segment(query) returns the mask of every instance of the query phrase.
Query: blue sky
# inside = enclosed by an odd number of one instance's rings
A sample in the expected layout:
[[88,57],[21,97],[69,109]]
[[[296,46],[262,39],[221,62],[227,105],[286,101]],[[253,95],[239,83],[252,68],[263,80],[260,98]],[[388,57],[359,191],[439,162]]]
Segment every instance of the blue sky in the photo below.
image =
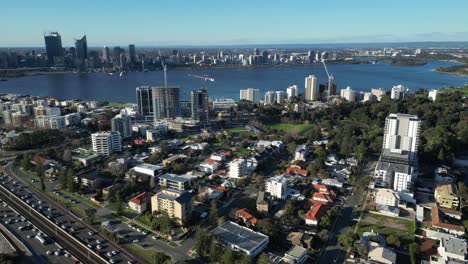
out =
[[268,1],[252,0],[215,1],[211,0],[139,0],[135,1],[127,0],[28,0],[3,0],[0,9],[0,47],[17,46],[43,46],[43,31],[60,31],[64,46],[71,46],[74,38],[87,34],[89,46],[140,44],[141,45],[207,45],[325,43],[423,41],[468,41],[468,17],[466,13],[468,6],[468,0],[447,0],[443,1],[431,0],[418,1],[414,0],[394,0],[390,1],[370,0],[272,0]]

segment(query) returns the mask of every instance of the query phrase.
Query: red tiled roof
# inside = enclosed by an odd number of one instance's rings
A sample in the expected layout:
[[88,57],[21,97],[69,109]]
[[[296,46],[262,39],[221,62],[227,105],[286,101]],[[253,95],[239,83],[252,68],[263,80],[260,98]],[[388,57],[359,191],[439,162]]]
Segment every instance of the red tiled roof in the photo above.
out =
[[458,231],[463,232],[465,231],[465,228],[463,226],[459,225],[452,224],[441,222],[441,216],[442,218],[444,214],[437,206],[433,206],[432,209],[432,225],[435,227],[437,227],[449,229]]
[[145,201],[147,196],[147,192],[144,192],[140,194],[132,198],[131,198],[129,202],[139,205],[143,204]]
[[244,208],[237,210],[235,213],[236,216],[243,219],[244,221],[248,221],[249,222],[253,225],[255,225],[257,224],[257,220],[254,216],[249,213],[247,209]]
[[45,158],[41,156],[35,156],[34,158],[33,156],[32,162],[36,164],[43,165],[47,162],[48,159]]
[[306,176],[308,175],[308,171],[306,170],[301,169],[296,166],[291,166],[287,168],[286,173],[287,174],[291,175],[295,174],[294,175],[298,174],[301,175]]
[[320,221],[320,220],[324,213],[326,208],[324,204],[319,203],[315,203],[312,209],[308,211],[306,215],[306,219],[316,221]]
[[210,163],[218,163],[219,161],[209,158],[205,160],[205,162]]
[[224,191],[228,191],[228,188],[224,187],[226,186],[219,185],[221,186],[216,186],[215,189],[218,190]]
[[324,201],[331,202],[329,203],[333,202],[333,200],[329,195],[317,192],[316,191],[313,195],[313,200]]
[[329,194],[329,190],[327,186],[323,184],[314,184],[313,186],[315,190],[321,193]]
[[218,154],[225,156],[229,156],[229,158],[232,154],[231,151],[223,151]]

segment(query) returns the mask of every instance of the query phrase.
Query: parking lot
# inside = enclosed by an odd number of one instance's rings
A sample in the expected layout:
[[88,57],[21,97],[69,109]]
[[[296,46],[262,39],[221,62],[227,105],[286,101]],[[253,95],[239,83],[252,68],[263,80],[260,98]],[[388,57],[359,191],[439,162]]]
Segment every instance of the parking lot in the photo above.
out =
[[[72,235],[82,243],[106,259],[111,263],[134,263],[127,258],[122,254],[101,236],[86,228],[79,222],[70,216],[65,214],[53,206],[37,198],[34,194],[30,192],[29,188],[21,183],[16,181],[6,174],[0,176],[0,184],[2,185],[30,206],[31,210],[35,210],[47,218],[55,224],[55,228],[60,228]],[[35,227],[25,227],[24,230],[18,232],[30,233],[35,232],[31,230]],[[49,248],[45,252],[49,251],[55,256],[57,250],[53,250],[53,248]],[[14,228],[19,228],[15,218],[10,224],[15,224]],[[63,255],[64,257],[66,252],[63,250],[58,252],[59,256]],[[10,222],[9,219],[4,220]]]

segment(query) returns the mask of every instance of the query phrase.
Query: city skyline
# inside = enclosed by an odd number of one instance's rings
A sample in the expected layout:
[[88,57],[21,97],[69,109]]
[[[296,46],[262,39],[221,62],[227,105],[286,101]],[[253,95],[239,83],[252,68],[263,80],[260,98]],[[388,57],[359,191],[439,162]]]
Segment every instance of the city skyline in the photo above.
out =
[[[468,20],[462,13],[468,7],[468,3],[455,0],[442,6],[435,1],[426,1],[424,5],[417,3],[394,1],[391,6],[375,3],[367,0],[356,3],[349,3],[336,0],[325,3],[309,3],[305,1],[294,1],[286,6],[268,5],[264,3],[225,2],[205,1],[201,3],[188,3],[180,2],[162,3],[140,2],[137,6],[115,3],[111,6],[104,3],[95,3],[91,6],[49,1],[33,8],[24,9],[24,1],[7,2],[1,7],[5,11],[0,19],[0,23],[5,24],[15,21],[15,27],[1,27],[0,33],[5,36],[0,42],[0,47],[20,47],[43,46],[42,33],[57,31],[61,34],[64,47],[72,46],[75,39],[87,34],[89,41],[89,46],[120,45],[131,43],[139,46],[224,45],[275,44],[403,42],[424,41],[468,41],[468,32],[462,27]],[[116,20],[114,15],[119,12],[123,12],[121,18]],[[22,14],[22,20],[17,20],[17,14]],[[277,19],[281,19],[281,23],[274,23]]]

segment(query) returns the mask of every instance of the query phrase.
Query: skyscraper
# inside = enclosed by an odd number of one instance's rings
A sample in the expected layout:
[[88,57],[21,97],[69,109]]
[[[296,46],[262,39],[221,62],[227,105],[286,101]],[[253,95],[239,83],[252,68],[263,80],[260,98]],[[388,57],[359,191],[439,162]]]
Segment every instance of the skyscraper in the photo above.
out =
[[80,39],[76,39],[75,42],[76,61],[76,65],[79,69],[81,71],[86,70],[87,66],[87,59],[88,55],[87,46],[87,42],[86,35],[85,35]]
[[209,109],[208,108],[209,104],[208,95],[206,89],[199,89],[191,92],[191,116],[192,120],[199,121],[201,125],[203,123],[207,123],[208,119],[208,113]]
[[154,119],[156,120],[168,118],[174,118],[180,115],[180,101],[179,97],[180,91],[180,87],[176,86],[170,87],[153,87],[152,94],[153,95]]
[[131,44],[129,46],[129,50],[130,62],[132,63],[136,63],[136,54],[135,45]]
[[328,82],[327,81],[326,86],[328,91],[327,92],[328,96],[331,96],[336,95],[337,86],[336,84],[332,82],[330,86]]
[[86,35],[85,35],[80,39],[75,39],[76,58],[82,60],[83,60],[87,59],[88,55],[87,46],[87,42]]
[[119,46],[117,46],[113,48],[113,58],[114,64],[119,63],[120,59],[121,49]]
[[275,92],[276,94],[276,103],[281,105],[282,103],[283,105],[286,95],[284,91],[277,91]]
[[153,119],[154,112],[153,107],[153,99],[152,92],[153,88],[149,86],[142,86],[136,88],[137,109],[139,116],[140,116],[145,119]]
[[61,39],[61,37],[58,32],[50,32],[49,35],[45,35],[44,37],[46,49],[47,56],[47,60],[49,65],[54,65],[54,57],[62,57],[63,55],[63,49]]
[[108,63],[110,60],[110,52],[109,48],[110,47],[104,46],[102,50],[102,61],[106,63]]
[[319,87],[317,82],[317,78],[313,75],[311,75],[305,78],[305,99],[311,101],[315,101],[319,99]]
[[258,48],[254,48],[254,55],[258,55],[256,56],[260,55],[260,52]]

